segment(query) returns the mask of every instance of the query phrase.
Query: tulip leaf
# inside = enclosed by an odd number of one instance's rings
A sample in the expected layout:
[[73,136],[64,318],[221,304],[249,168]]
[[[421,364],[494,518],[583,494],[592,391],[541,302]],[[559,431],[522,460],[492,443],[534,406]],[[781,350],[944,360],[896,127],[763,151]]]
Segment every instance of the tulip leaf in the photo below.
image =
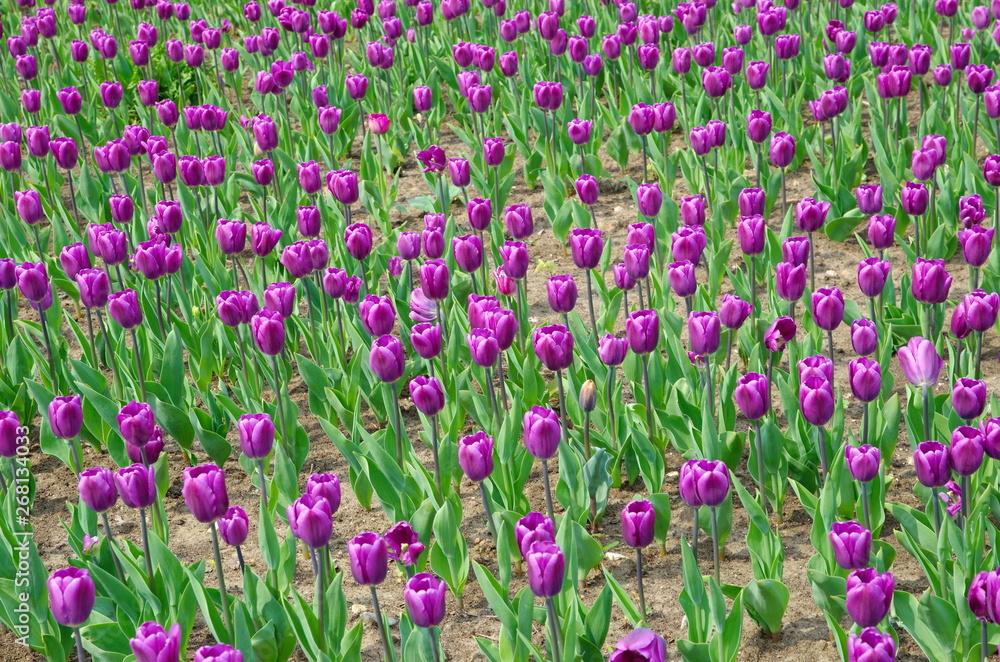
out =
[[786,586],[779,581],[768,579],[757,580],[753,579],[745,588],[743,592],[743,600],[748,614],[751,618],[765,634],[777,634],[781,628],[781,623],[789,602],[790,595]]
[[919,600],[908,592],[897,590],[893,596],[893,606],[896,616],[903,627],[913,638],[929,659],[938,660],[953,659],[956,633],[959,627],[959,619],[954,607],[945,600],[929,592],[925,592]]
[[607,582],[607,585],[611,587],[616,603],[618,604],[625,616],[633,626],[638,626],[643,620],[638,608],[632,600],[628,593],[606,566],[602,566],[602,570]]

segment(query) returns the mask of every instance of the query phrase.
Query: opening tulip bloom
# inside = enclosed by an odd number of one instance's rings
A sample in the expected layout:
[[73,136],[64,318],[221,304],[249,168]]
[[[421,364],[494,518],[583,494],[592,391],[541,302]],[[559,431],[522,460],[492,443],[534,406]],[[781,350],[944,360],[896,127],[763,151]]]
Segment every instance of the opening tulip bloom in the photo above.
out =
[[229,500],[225,482],[225,475],[219,467],[213,464],[207,464],[196,467],[189,467],[184,470],[182,493],[188,508],[197,520],[204,524],[211,524],[224,515],[229,507]]
[[944,363],[938,354],[932,342],[921,337],[915,337],[910,339],[906,345],[899,350],[897,355],[904,375],[913,386],[919,388],[926,388],[933,387],[937,382]]
[[180,624],[175,623],[169,630],[165,630],[161,625],[153,621],[149,621],[140,625],[136,631],[135,636],[129,640],[129,645],[138,662],[178,662],[180,653],[181,633]]
[[848,660],[852,662],[892,662],[896,656],[896,644],[892,634],[881,633],[877,628],[872,627],[864,629],[860,634],[850,634],[848,638],[847,647]]

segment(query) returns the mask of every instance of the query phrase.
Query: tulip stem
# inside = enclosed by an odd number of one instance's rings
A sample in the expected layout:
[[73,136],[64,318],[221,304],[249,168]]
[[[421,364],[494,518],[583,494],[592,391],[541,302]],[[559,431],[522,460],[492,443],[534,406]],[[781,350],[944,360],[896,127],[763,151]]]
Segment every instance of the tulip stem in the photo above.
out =
[[125,580],[124,571],[118,556],[118,550],[115,544],[110,525],[106,512],[101,513],[102,523],[105,530],[105,534],[109,543],[109,548],[116,568],[116,572],[120,582],[124,584]]
[[758,475],[757,480],[761,495],[761,501],[765,514],[767,513],[767,501],[765,485],[764,458],[761,428],[759,419],[753,421],[755,432],[755,443],[757,470]]
[[498,433],[501,425],[501,419],[498,406],[493,379],[492,370],[489,366],[485,366],[486,380],[488,387],[491,406],[493,411],[494,417]]
[[157,318],[160,335],[161,338],[165,338],[165,329],[162,311],[162,303],[161,288],[159,279],[155,279],[154,282]]
[[552,498],[550,486],[549,472],[548,470],[547,459],[542,459],[542,466],[543,480],[548,518],[554,522],[555,518]]
[[976,366],[975,374],[977,379],[981,379],[982,375],[981,367],[981,363],[983,343],[983,338],[984,332],[980,330],[977,334],[977,343]]
[[45,343],[50,373],[51,385],[54,391],[59,388],[56,380],[56,370],[51,341],[47,321],[47,316],[45,311],[39,308],[39,314],[40,324],[43,334],[43,338]]
[[268,509],[268,504],[266,484],[265,471],[263,464],[263,459],[257,458],[257,466],[260,480],[261,500],[261,505],[262,511],[266,513]]
[[937,487],[932,487],[931,490],[932,494],[931,498],[935,525],[935,532],[939,535],[941,526],[940,505],[940,501],[938,489]]
[[[97,357],[95,340],[93,326],[93,321],[89,307],[85,309],[87,321],[88,334],[90,343],[90,352],[92,367],[96,370],[100,370]],[[12,342],[12,333],[7,341]]]
[[865,523],[865,527],[870,531],[872,530],[870,511],[870,498],[869,494],[870,488],[869,483],[863,482],[861,486],[863,511]]
[[970,477],[964,474],[961,478],[961,487],[962,491],[961,504],[961,516],[962,528],[964,532],[967,523],[969,511],[969,503],[972,497],[970,489]]
[[698,542],[700,530],[699,519],[699,507],[695,506],[693,510],[692,545],[692,552],[697,565],[698,549]]
[[557,384],[560,406],[560,416],[563,440],[568,443],[570,438],[567,417],[565,393],[563,382],[562,370],[557,370]]
[[276,356],[272,356],[272,369],[274,380],[274,385],[275,397],[281,430],[283,447],[287,455],[292,458],[290,442],[287,431],[284,412],[281,395],[279,371],[278,364]]
[[443,496],[441,474],[439,458],[439,453],[437,429],[437,414],[430,417],[431,424],[430,427],[434,467],[435,480],[438,500],[442,502]]
[[643,587],[642,551],[642,547],[636,547],[637,590],[640,604],[640,614],[643,621],[645,621],[647,613]]
[[73,462],[74,466],[74,472],[78,478],[81,471],[81,464],[74,437],[67,440],[70,449]]
[[727,340],[727,350],[725,370],[728,372],[730,368],[731,362],[731,355],[733,343],[734,331],[733,329],[729,329]]
[[586,270],[586,274],[588,297],[588,302],[589,314],[592,328],[595,347],[597,346],[598,338],[598,332],[594,308],[592,279],[592,269]]
[[378,599],[375,585],[369,585],[377,626],[383,646],[384,654],[384,660],[391,661],[395,660],[394,650],[389,638]]
[[140,518],[140,524],[141,538],[143,546],[146,568],[150,590],[155,594],[155,586],[154,575],[148,537],[148,531],[145,514],[145,508],[139,508]]
[[497,540],[497,534],[493,518],[492,508],[483,482],[479,482],[479,487],[485,514],[490,533],[495,541]]
[[509,407],[508,399],[504,380],[504,372],[503,365],[504,351],[500,351],[498,355],[498,381],[502,405],[504,412],[509,412]]
[[813,232],[808,232],[809,246],[809,253],[810,275],[810,291],[815,292],[815,258],[814,241]]
[[865,402],[863,410],[862,435],[862,445],[868,444],[869,434],[870,402]]
[[721,585],[720,572],[720,558],[719,541],[718,528],[717,507],[710,507],[711,519],[712,538],[713,548],[713,554],[714,574],[716,582]]
[[83,642],[81,636],[79,627],[72,628],[73,629],[77,652],[79,662],[85,662],[86,658]]
[[831,376],[834,372],[835,360],[833,334],[833,330],[828,330],[828,337],[829,349],[831,365]]
[[560,631],[557,612],[553,598],[550,597],[546,599],[546,606],[550,632],[551,645],[553,656],[553,661],[557,662],[561,661],[561,649],[559,637]]
[[[645,403],[647,423],[647,430],[650,441],[652,442],[654,437],[654,425],[651,404],[650,386],[648,368],[648,355],[643,353],[642,358],[643,379]],[[666,466],[666,461],[665,456],[666,452],[664,448],[664,466]]]
[[240,545],[236,545],[235,548],[240,569],[241,575],[245,575],[246,570],[244,558],[242,552]]
[[233,635],[233,631],[229,606],[229,597],[225,582],[223,566],[222,565],[218,533],[215,521],[210,524],[216,570],[218,577],[222,614],[228,636],[232,639]]
[[[398,466],[402,469],[404,464],[403,453],[403,433],[401,426],[399,411],[399,406],[398,387],[396,381],[390,384],[392,395],[393,418],[394,422],[393,425],[395,433],[396,457]],[[435,452],[435,460],[436,458],[436,450]]]
[[[325,607],[324,603],[326,583],[325,574],[325,563],[320,558],[317,565],[315,605],[318,623],[318,650],[325,650]],[[321,553],[321,549],[313,549],[314,554],[318,558]]]
[[[923,417],[924,441],[931,441],[931,418],[932,414],[931,410],[932,404],[929,387],[925,386],[922,390],[923,402]],[[915,451],[916,445],[911,440],[911,445]]]
[[133,327],[130,331],[133,343],[133,351],[137,373],[137,383],[138,383],[141,402],[146,402],[147,399],[145,383],[141,357],[141,351],[136,331]]
[[437,628],[433,626],[427,629],[431,640],[431,648],[434,662],[440,662],[440,654],[439,650],[440,646],[437,633]]
[[826,441],[825,429],[819,425],[818,430],[819,438],[818,443],[820,454],[822,470],[822,477],[821,484],[824,485],[829,473],[829,465]]
[[[750,292],[751,314],[751,325],[752,337],[755,338],[757,330],[757,306],[756,283],[756,255],[750,255],[750,282],[751,288]],[[728,355],[727,357],[727,370],[728,368]]]
[[612,440],[616,451],[618,450],[617,429],[617,420],[614,413],[614,395],[616,384],[616,372],[617,368],[614,366],[608,366],[608,374],[606,392],[607,390],[608,416],[608,426],[611,430]]

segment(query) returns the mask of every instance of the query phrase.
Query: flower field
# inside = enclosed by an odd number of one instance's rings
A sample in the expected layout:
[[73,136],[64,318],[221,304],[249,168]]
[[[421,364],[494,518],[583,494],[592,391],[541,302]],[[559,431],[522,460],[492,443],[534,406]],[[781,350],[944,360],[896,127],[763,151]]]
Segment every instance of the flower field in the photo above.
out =
[[536,661],[981,660],[1000,654],[1000,414],[998,357],[1000,176],[1000,5],[738,0],[732,4],[467,0],[205,3],[16,1],[0,14],[8,54],[0,56],[0,362],[0,658],[158,662]]

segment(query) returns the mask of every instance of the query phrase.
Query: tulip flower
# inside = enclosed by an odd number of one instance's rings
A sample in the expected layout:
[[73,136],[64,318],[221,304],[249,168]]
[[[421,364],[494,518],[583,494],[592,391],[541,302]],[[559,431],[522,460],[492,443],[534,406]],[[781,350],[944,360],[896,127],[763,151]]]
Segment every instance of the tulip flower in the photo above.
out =
[[95,585],[87,569],[71,567],[54,571],[46,581],[49,607],[56,622],[73,629],[76,642],[78,658],[81,662],[86,660],[79,627],[87,621],[95,604]]
[[872,541],[872,532],[860,524],[853,522],[834,522],[829,533],[829,538],[836,562],[840,567],[846,570],[853,570],[866,568],[869,564]]
[[627,545],[636,549],[637,577],[637,585],[640,603],[640,614],[645,616],[646,610],[642,579],[642,555],[641,550],[653,542],[656,514],[651,503],[643,500],[630,502],[621,513],[622,525],[622,536]]
[[635,629],[616,644],[609,658],[609,662],[665,662],[667,658],[667,644],[663,637],[643,627]]
[[435,627],[440,624],[445,615],[445,601],[447,589],[446,583],[427,572],[423,572],[415,575],[408,580],[403,592],[403,598],[412,621],[418,627],[428,628],[432,639],[431,645],[437,650],[439,644]]
[[546,541],[533,542],[525,555],[529,587],[534,595],[545,598],[550,632],[550,641],[553,651],[553,659],[561,659],[558,617],[553,598],[561,592],[565,577],[565,558],[563,552],[554,542]]
[[375,533],[365,532],[354,537],[347,545],[351,573],[355,581],[359,584],[368,586],[370,590],[378,628],[383,647],[385,659],[389,660],[393,659],[392,648],[376,592],[376,586],[382,583],[386,576],[388,568],[388,548],[384,538]]
[[851,571],[847,579],[847,610],[852,619],[863,628],[873,627],[879,624],[887,615],[890,607],[894,590],[894,576],[890,573],[878,574],[876,570],[872,568]]
[[882,633],[876,628],[872,627],[862,630],[860,634],[850,634],[847,643],[847,654],[849,662],[861,662],[865,661],[878,662],[892,662],[896,655],[896,642],[892,635]]
[[134,638],[129,639],[130,647],[138,662],[178,662],[180,654],[181,636],[181,629],[180,624],[176,623],[167,630],[159,624],[153,621],[146,621],[137,628]]
[[718,526],[717,519],[717,508],[727,498],[730,487],[729,470],[723,462],[706,460],[689,460],[682,467],[680,474],[680,488],[682,499],[695,509],[695,539],[697,535],[697,508],[703,505],[711,508],[714,569],[717,583],[720,575]]

